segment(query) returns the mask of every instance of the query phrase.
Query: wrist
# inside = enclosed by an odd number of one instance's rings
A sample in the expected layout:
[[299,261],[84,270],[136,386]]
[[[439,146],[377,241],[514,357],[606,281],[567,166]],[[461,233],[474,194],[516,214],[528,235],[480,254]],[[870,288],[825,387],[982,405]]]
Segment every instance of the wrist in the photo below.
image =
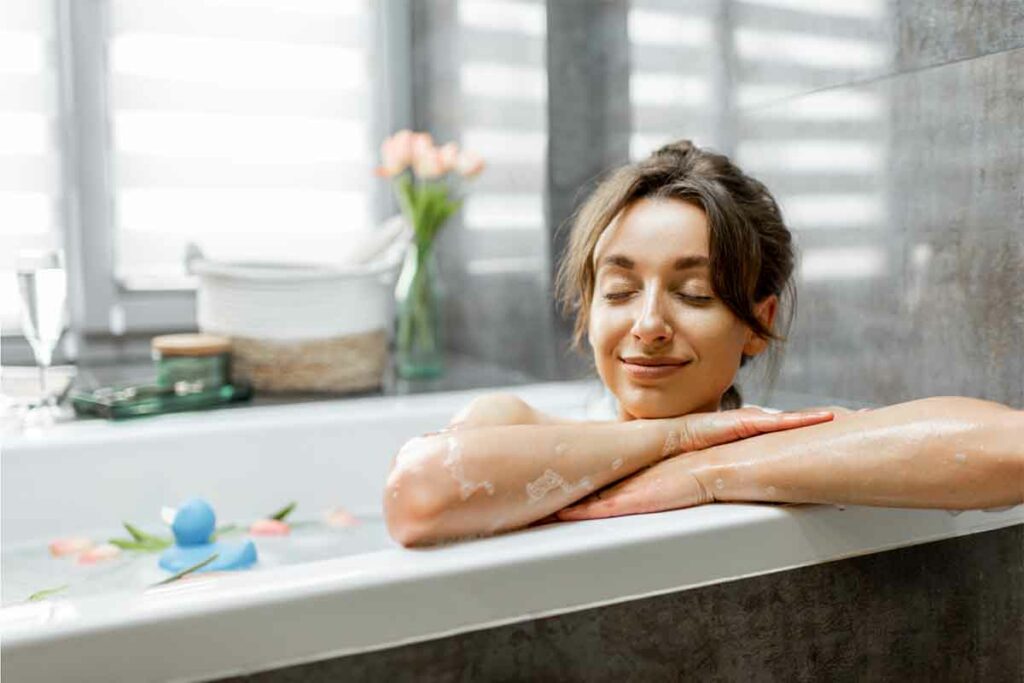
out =
[[690,470],[699,483],[716,502],[764,501],[773,500],[774,486],[760,491],[753,481],[749,463],[723,459],[714,447],[686,456],[687,461],[693,461]]

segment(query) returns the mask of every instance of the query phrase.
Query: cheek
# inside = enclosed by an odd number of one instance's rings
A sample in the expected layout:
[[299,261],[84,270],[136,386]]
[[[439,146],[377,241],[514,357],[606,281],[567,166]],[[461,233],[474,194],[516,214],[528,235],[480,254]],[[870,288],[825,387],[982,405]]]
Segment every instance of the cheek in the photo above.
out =
[[591,308],[588,329],[588,339],[592,352],[595,366],[603,382],[612,389],[617,383],[615,377],[615,367],[617,351],[624,333],[629,331],[629,319],[617,310],[612,310],[596,305]]
[[622,338],[624,331],[628,331],[630,324],[629,316],[622,309],[612,309],[596,304],[591,307],[588,330],[588,336],[592,349],[596,355],[605,355],[613,353]]
[[690,325],[692,343],[697,347],[699,353],[706,359],[725,360],[729,366],[734,360],[738,364],[747,335],[745,326],[741,323],[728,311],[709,311],[708,315]]

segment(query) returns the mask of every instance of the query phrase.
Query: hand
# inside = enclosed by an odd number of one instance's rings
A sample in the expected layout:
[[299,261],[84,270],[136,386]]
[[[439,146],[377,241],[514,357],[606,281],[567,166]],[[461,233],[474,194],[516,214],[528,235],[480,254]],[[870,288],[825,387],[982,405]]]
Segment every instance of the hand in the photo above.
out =
[[716,502],[712,492],[693,472],[690,454],[685,453],[662,461],[591,495],[555,513],[560,521],[569,521],[648,513],[696,506]]
[[808,426],[830,421],[836,416],[832,409],[814,409],[791,412],[772,413],[755,407],[744,408],[711,413],[695,413],[678,418],[680,437],[679,448],[667,455],[673,455],[702,449],[766,433]]
[[695,506],[715,502],[713,491],[698,476],[697,463],[687,451],[698,450],[764,433],[817,424],[834,419],[832,410],[814,410],[789,413],[769,413],[757,408],[746,408],[715,413],[696,414],[685,417],[681,453],[640,471],[612,486],[597,492],[555,513],[560,520],[577,520],[654,512]]

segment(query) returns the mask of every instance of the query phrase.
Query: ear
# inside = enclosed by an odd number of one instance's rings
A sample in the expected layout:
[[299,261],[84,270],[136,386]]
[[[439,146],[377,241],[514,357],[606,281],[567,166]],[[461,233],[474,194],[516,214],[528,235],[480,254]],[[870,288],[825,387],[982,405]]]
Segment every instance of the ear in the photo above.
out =
[[[778,308],[778,296],[773,294],[754,305],[755,315],[762,324],[769,330],[773,329],[774,322]],[[755,356],[761,353],[767,348],[769,341],[759,336],[753,330],[748,330],[748,335],[747,340],[743,348],[743,354],[747,356]]]

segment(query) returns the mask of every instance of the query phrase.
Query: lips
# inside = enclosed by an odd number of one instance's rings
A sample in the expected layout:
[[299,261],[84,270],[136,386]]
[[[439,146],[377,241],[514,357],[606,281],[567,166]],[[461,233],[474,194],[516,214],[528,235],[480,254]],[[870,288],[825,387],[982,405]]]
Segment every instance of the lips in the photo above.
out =
[[625,357],[620,359],[626,363],[645,366],[656,366],[679,365],[685,364],[685,361],[668,357]]
[[676,359],[658,358],[622,358],[623,367],[632,378],[641,380],[648,379],[662,379],[670,376],[684,368],[689,362]]

